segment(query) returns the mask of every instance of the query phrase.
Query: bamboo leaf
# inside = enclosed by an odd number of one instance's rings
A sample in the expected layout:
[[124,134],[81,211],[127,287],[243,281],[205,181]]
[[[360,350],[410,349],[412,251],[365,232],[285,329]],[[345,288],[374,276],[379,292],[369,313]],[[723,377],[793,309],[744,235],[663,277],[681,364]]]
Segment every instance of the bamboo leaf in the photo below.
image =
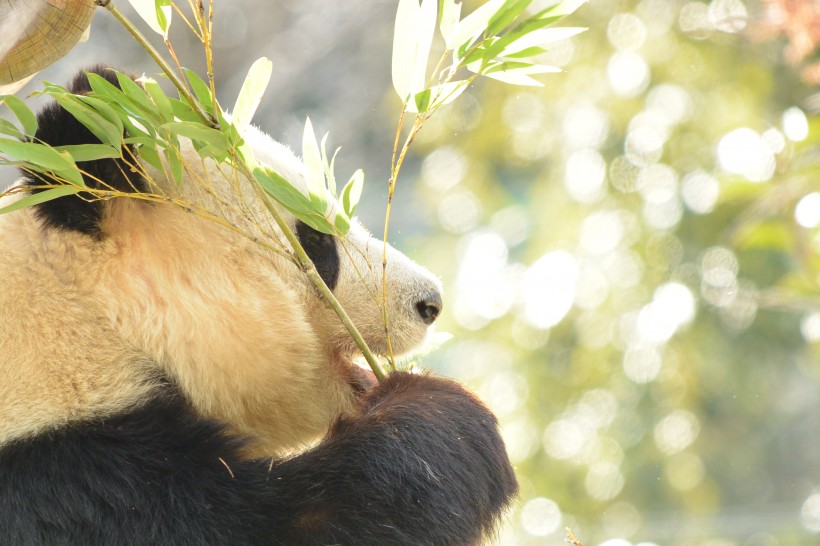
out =
[[240,91],[235,102],[231,116],[232,121],[239,131],[243,132],[245,128],[250,122],[258,106],[271,78],[272,70],[272,63],[267,57],[261,57],[253,63],[243,83]]
[[142,145],[137,148],[138,153],[143,160],[158,171],[163,171],[163,165],[160,157],[155,147],[151,145]]
[[491,19],[488,24],[487,35],[496,35],[502,30],[510,24],[531,4],[532,0],[507,0]]
[[333,227],[323,215],[314,210],[309,198],[302,193],[294,186],[275,171],[267,167],[258,167],[253,170],[254,177],[263,189],[267,193],[299,219],[311,227],[324,233],[333,234]]
[[320,151],[311,121],[307,117],[303,134],[302,153],[306,171],[306,180],[308,192],[319,195],[323,194],[325,190],[325,182],[323,172],[323,166]]
[[76,168],[70,156],[62,154],[53,148],[44,144],[7,139],[0,139],[0,153],[7,155],[12,162],[17,161],[23,161],[38,166],[43,170],[61,171],[67,169]]
[[329,135],[327,132],[322,139],[320,144],[322,164],[327,187],[332,195],[336,196],[336,182],[334,170],[335,160],[340,148],[336,149],[331,159],[328,161],[326,149],[326,142]]
[[221,131],[206,126],[200,122],[182,121],[177,121],[164,124],[159,129],[166,130],[175,135],[185,137],[193,141],[199,141],[219,149],[227,150],[229,145],[226,137]]
[[395,22],[392,59],[392,79],[395,90],[403,102],[407,100],[410,93],[412,79],[415,67],[416,49],[417,37],[419,33],[419,22],[421,9],[417,0],[399,0]]
[[213,109],[213,96],[212,96],[209,84],[204,81],[197,73],[184,67],[183,71],[196,98],[202,108],[207,112],[212,115],[214,114]]
[[546,28],[532,31],[520,37],[508,45],[500,52],[500,56],[506,56],[518,53],[528,48],[535,47],[539,47],[569,38],[587,30],[586,28],[578,27],[561,27],[557,28]]
[[483,73],[483,75],[509,84],[525,86],[542,86],[545,84],[529,76],[536,74],[553,73],[561,72],[561,69],[557,67],[541,65],[534,65],[512,68],[502,68],[509,64],[506,63],[498,65]]
[[82,189],[78,187],[70,185],[65,185],[59,187],[51,188],[28,195],[4,207],[0,208],[0,214],[4,214],[36,205],[62,197],[78,193]]
[[469,15],[457,23],[452,30],[449,37],[450,41],[446,43],[447,48],[455,50],[470,44],[485,31],[492,17],[503,7],[505,0],[491,0],[478,8]]
[[19,139],[25,136],[15,125],[8,121],[4,119],[0,118],[0,134],[8,135]]
[[24,134],[31,136],[35,135],[38,127],[37,119],[35,115],[21,99],[13,95],[0,95],[0,99],[12,112],[21,124]]
[[155,80],[146,77],[143,81],[143,85],[145,90],[151,98],[155,108],[159,114],[159,119],[163,121],[173,121],[174,117],[169,99],[160,86]]
[[429,57],[437,19],[437,0],[423,0],[419,12],[418,32],[416,38],[415,51],[411,76],[409,93],[417,93],[425,89],[426,85],[426,76]]
[[[414,99],[412,104],[415,106],[415,111],[419,113],[426,112],[430,103],[431,89],[426,89],[421,92],[414,95]],[[411,103],[408,103],[408,111],[410,106]]]
[[442,0],[440,7],[440,24],[439,28],[442,36],[444,39],[446,44],[450,44],[450,36],[453,29],[460,19],[462,4],[453,0]]
[[363,187],[364,175],[362,169],[358,169],[353,174],[348,182],[343,189],[341,195],[342,206],[345,213],[348,217],[352,218],[360,199]]
[[131,78],[118,72],[116,76],[122,91],[127,97],[133,101],[145,112],[151,113],[155,119],[159,119],[156,113],[156,107],[152,102],[144,87],[140,85]]
[[153,31],[167,39],[168,30],[170,26],[172,15],[172,10],[170,0],[128,0],[139,15]]
[[55,147],[58,152],[65,152],[69,153],[75,162],[91,161],[110,158],[119,158],[122,156],[119,148],[103,144],[80,144],[78,145],[67,145]]
[[163,150],[164,155],[169,166],[174,183],[178,185],[182,182],[183,175],[184,173],[182,160],[178,149],[174,147],[168,147]]
[[53,96],[56,102],[67,111],[82,124],[104,144],[120,147],[122,143],[123,133],[122,126],[119,127],[101,115],[91,106],[82,100],[77,96],[69,94],[58,94]]

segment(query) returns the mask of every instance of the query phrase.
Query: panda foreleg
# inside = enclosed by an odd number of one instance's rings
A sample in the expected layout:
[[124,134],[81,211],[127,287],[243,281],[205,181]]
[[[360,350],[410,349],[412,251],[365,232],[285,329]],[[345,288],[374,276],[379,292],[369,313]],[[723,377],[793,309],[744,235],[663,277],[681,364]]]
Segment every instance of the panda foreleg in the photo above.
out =
[[322,443],[314,449],[275,467],[269,478],[276,483],[277,498],[290,513],[287,539],[294,544],[345,544],[472,545],[492,534],[499,516],[517,492],[517,483],[493,416],[482,403],[453,381],[426,375],[394,373],[367,396],[356,415],[338,420]]
[[354,544],[373,545],[475,544],[492,531],[498,517],[518,488],[491,412],[454,382],[429,376],[394,374],[366,396],[355,415],[340,419],[318,446],[296,457],[278,462],[241,460],[242,442],[225,434],[219,424],[196,417],[178,396],[166,393],[129,414],[73,425],[0,448],[0,543],[21,545],[60,544],[106,545],[261,544],[306,545]]

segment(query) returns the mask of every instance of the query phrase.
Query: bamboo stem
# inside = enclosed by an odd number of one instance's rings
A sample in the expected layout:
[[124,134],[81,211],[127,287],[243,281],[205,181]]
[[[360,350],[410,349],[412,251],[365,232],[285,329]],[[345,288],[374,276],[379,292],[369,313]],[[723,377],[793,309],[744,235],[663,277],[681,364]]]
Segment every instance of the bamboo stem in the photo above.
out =
[[[299,267],[322,296],[324,300],[338,316],[360,350],[377,379],[382,382],[386,377],[375,356],[346,312],[322,279],[311,260],[280,212],[271,202],[270,197],[262,191],[257,191],[264,205],[291,246]],[[171,80],[186,100],[208,126],[216,128],[219,124],[204,112],[197,101],[168,64],[139,31],[117,8],[111,0],[95,0],[96,4],[109,10],[112,14],[150,55]],[[250,168],[242,159],[236,157],[232,163],[256,190],[260,189]]]
[[179,78],[171,67],[159,53],[133,24],[117,7],[113,1],[109,0],[94,0],[97,6],[106,8],[125,28],[152,58],[160,67],[206,125],[213,128],[218,127],[218,123],[204,111],[183,82]]

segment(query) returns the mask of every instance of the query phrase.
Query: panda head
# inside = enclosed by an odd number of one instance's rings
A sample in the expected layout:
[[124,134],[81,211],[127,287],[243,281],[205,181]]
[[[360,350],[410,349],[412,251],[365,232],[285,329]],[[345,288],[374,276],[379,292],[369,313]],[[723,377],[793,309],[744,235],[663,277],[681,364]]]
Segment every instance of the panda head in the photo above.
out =
[[[245,435],[258,439],[257,451],[267,453],[290,449],[319,435],[335,417],[351,408],[357,397],[376,381],[371,373],[352,363],[359,352],[343,325],[293,260],[275,225],[266,216],[251,188],[225,166],[201,160],[190,144],[183,143],[184,182],[176,186],[165,173],[144,165],[147,178],[121,160],[102,160],[80,164],[89,185],[105,184],[121,191],[135,192],[135,197],[93,201],[81,194],[42,203],[32,213],[45,239],[59,239],[61,248],[71,249],[59,257],[59,267],[71,269],[72,289],[87,296],[89,319],[110,325],[111,334],[141,354],[186,397],[198,412],[224,421]],[[282,209],[282,213],[319,272],[376,354],[403,354],[420,345],[441,309],[441,286],[435,277],[398,251],[376,239],[354,220],[346,237],[338,238],[316,231]],[[92,134],[54,103],[40,112],[37,138],[54,146],[98,142]],[[253,127],[245,136],[256,157],[298,185],[304,176],[304,165],[285,147]],[[88,92],[88,81],[83,73],[70,86],[74,93]],[[163,203],[138,198],[149,192],[164,194]],[[94,71],[116,84],[112,71],[97,67]],[[30,186],[42,185],[42,180],[27,175]]]

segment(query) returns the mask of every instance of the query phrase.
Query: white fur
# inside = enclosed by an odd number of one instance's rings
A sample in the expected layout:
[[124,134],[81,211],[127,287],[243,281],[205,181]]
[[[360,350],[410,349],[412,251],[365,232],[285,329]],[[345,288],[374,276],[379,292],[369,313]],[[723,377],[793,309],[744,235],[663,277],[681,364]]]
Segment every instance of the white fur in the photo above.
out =
[[[179,204],[150,204],[136,199],[117,199],[106,203],[102,241],[66,231],[43,228],[30,208],[0,216],[0,325],[0,444],[77,419],[109,414],[143,400],[161,373],[172,377],[199,412],[224,421],[255,440],[254,453],[274,453],[296,448],[321,434],[334,417],[350,408],[355,396],[350,384],[349,360],[357,352],[341,323],[286,254],[287,247],[261,207],[252,187],[235,174],[209,161],[203,162],[187,147],[186,182],[177,187],[160,172],[150,172],[154,188]],[[382,242],[374,239],[355,221],[340,250],[342,267],[335,293],[373,350],[385,354],[387,347],[381,302]],[[388,245],[387,288],[387,321],[394,353],[406,352],[421,342],[427,329],[414,307],[419,298],[441,288],[431,274]],[[245,136],[257,157],[297,184],[304,184],[303,165],[292,152],[255,128]],[[197,215],[206,209],[216,214],[227,227]],[[267,249],[239,232],[250,234],[268,244]]]

